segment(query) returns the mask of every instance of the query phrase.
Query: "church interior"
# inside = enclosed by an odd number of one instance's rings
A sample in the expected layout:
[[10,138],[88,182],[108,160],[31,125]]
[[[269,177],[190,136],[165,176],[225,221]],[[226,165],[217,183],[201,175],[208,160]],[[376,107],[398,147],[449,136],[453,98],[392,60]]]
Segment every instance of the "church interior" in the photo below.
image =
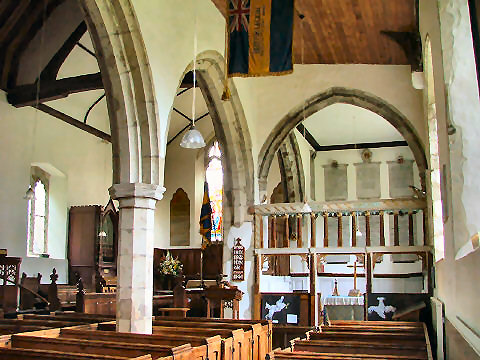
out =
[[[480,166],[480,61],[480,0],[0,0],[0,185],[0,326],[0,359],[293,359],[480,359],[480,278],[478,170]],[[257,59],[250,53],[247,75],[231,74],[236,49],[227,41],[245,29],[258,35],[261,14],[246,9],[256,2],[270,11],[284,11],[291,3],[290,71],[251,75]],[[269,28],[272,43],[282,37]]]

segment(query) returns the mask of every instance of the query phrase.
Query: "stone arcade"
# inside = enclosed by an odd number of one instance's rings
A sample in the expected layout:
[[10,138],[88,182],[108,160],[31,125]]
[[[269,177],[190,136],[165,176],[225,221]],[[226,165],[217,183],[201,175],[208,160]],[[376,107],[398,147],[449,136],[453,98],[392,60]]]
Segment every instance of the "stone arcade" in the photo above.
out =
[[[172,299],[160,265],[168,252],[182,262],[188,301],[174,305],[178,315],[207,300],[200,311],[248,320],[262,320],[269,313],[277,323],[306,329],[321,323],[326,315],[337,321],[419,318],[428,323],[432,349],[438,359],[480,359],[479,223],[480,113],[480,2],[476,0],[297,0],[294,33],[294,72],[284,76],[228,79],[231,99],[222,100],[225,75],[225,0],[1,0],[0,5],[0,185],[0,217],[2,260],[1,305],[4,313],[13,313],[33,295],[47,300],[51,290],[58,295],[59,306],[72,306],[71,294],[81,277],[88,308],[89,294],[101,292],[104,305],[116,313],[116,331],[151,334],[152,327],[168,325],[152,322],[152,316]],[[206,181],[213,210],[213,244],[202,251],[199,220]],[[194,118],[207,146],[196,150],[182,148],[179,143]],[[232,251],[235,244],[245,256],[238,264],[242,281],[232,281]],[[214,298],[215,280],[236,286],[226,298]],[[424,330],[399,323],[392,333],[404,327],[419,332]],[[298,342],[297,349],[314,345]]]

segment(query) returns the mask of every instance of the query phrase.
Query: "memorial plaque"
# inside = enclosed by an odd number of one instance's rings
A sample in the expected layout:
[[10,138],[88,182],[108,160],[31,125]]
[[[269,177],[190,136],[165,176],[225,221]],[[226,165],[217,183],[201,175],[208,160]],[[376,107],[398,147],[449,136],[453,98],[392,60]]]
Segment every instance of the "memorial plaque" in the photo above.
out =
[[338,200],[346,200],[348,196],[347,164],[337,164],[335,167],[331,165],[324,165],[325,189],[325,201]]
[[389,182],[390,196],[391,198],[406,197],[410,197],[414,194],[409,186],[414,185],[413,174],[413,160],[404,160],[400,162],[396,161],[388,162],[389,170]]
[[245,263],[245,249],[243,245],[241,245],[241,240],[242,239],[238,238],[235,240],[235,244],[232,250],[232,281],[244,281]]
[[381,198],[380,175],[380,163],[376,162],[374,163],[359,163],[355,164],[356,172],[356,190],[358,199]]

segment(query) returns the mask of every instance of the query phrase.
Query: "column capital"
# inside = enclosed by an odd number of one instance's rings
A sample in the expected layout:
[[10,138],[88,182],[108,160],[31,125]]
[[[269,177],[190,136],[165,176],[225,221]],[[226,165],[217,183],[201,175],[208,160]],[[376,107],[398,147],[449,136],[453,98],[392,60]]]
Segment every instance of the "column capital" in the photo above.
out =
[[165,187],[159,185],[139,183],[124,183],[120,184],[115,184],[108,190],[112,198],[117,200],[129,198],[142,198],[156,200],[161,200],[166,189]]

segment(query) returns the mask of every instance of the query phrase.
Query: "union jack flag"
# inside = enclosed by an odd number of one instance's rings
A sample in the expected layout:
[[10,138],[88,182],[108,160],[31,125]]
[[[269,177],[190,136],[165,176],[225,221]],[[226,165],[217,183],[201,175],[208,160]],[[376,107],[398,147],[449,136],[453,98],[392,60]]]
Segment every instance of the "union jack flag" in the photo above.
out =
[[229,0],[229,31],[232,33],[236,31],[240,32],[243,29],[248,32],[249,22],[250,0]]

